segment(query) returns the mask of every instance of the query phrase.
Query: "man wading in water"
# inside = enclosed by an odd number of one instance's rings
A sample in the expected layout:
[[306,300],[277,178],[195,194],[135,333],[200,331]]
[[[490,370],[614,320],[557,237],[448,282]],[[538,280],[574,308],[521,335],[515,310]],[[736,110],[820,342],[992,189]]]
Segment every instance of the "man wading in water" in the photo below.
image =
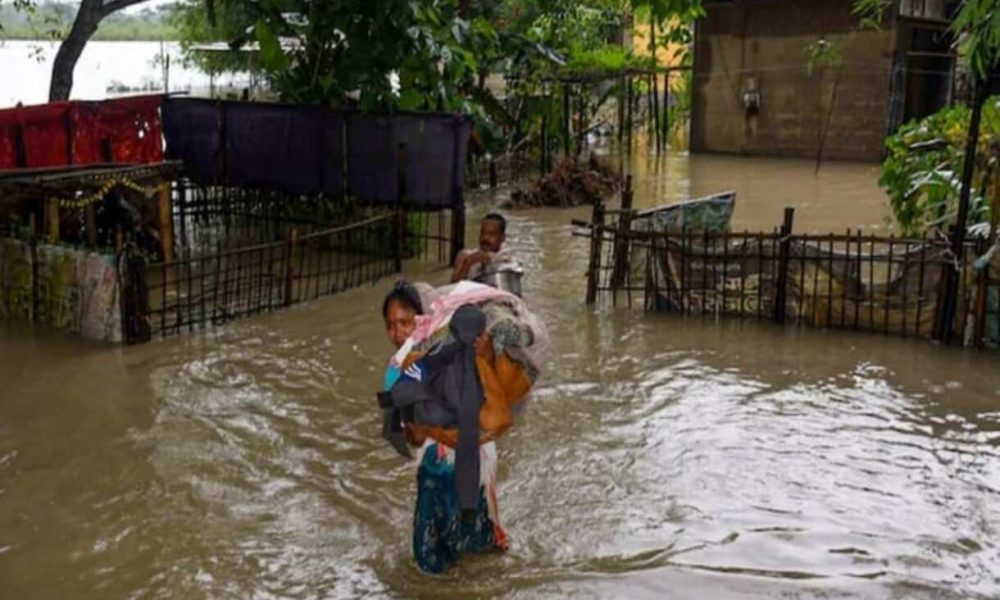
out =
[[[424,303],[413,285],[400,282],[387,294],[382,309],[387,336],[398,352],[387,371],[383,392],[378,394],[379,405],[384,411],[383,435],[401,455],[410,456],[410,447],[417,447],[417,490],[412,547],[416,563],[424,572],[441,573],[462,554],[507,549],[508,537],[500,524],[496,490],[497,451],[495,441],[513,425],[513,409],[526,396],[534,381],[526,367],[511,356],[519,356],[514,347],[493,339],[487,327],[489,303],[506,302],[520,306],[517,298],[488,286],[466,283],[454,288],[439,289],[440,298],[429,304],[436,313],[424,316]],[[421,328],[437,330],[415,347],[413,341],[421,336]]]
[[506,225],[506,219],[498,213],[490,213],[481,220],[479,244],[479,249],[474,251],[470,250],[461,252],[456,258],[455,265],[451,279],[452,283],[464,280],[474,280],[482,273],[484,268],[493,262],[504,262],[510,260],[510,256],[502,250],[502,246],[505,241]]

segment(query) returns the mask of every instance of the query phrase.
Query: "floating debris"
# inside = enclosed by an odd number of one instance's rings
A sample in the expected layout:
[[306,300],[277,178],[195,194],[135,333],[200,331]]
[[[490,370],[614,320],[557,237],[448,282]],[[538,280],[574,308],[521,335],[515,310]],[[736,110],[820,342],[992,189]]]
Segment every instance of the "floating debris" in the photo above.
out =
[[605,198],[620,189],[623,180],[620,171],[607,161],[592,156],[585,162],[565,158],[551,173],[542,177],[527,190],[514,190],[506,208],[543,207],[570,207],[593,204],[597,201]]

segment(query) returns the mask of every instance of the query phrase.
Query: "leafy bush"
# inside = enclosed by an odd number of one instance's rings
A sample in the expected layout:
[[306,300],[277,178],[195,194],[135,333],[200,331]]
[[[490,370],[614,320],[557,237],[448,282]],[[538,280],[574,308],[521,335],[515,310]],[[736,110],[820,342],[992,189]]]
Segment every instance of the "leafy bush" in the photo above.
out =
[[[919,234],[930,228],[947,225],[955,220],[971,110],[963,105],[944,109],[919,121],[908,122],[886,141],[888,155],[884,162],[879,183],[888,194],[893,215],[905,235]],[[997,159],[1000,148],[1000,97],[992,97],[984,106],[970,201],[969,223],[988,221],[990,208],[984,200],[983,190],[992,182],[997,172]]]

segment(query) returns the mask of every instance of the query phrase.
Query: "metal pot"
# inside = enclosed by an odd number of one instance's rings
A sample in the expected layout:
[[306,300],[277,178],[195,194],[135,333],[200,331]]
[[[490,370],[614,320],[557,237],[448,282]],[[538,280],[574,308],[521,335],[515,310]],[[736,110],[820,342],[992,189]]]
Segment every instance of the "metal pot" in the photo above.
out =
[[519,265],[512,263],[500,263],[502,264],[491,265],[480,275],[475,280],[475,281],[509,292],[519,297],[522,297],[522,291],[521,282],[523,275],[523,270]]

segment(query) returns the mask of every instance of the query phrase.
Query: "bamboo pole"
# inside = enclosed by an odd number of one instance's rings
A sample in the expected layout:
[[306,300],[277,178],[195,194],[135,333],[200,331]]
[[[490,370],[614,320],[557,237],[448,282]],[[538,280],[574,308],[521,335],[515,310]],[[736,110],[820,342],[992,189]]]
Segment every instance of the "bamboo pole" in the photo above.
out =
[[45,217],[44,221],[45,225],[46,237],[50,242],[55,242],[59,240],[60,236],[60,216],[58,203],[53,199],[49,199],[45,201]]
[[170,188],[166,187],[158,192],[157,197],[157,224],[160,235],[160,248],[164,261],[168,263],[173,262],[175,253],[172,211],[172,197]]
[[628,156],[631,156],[632,150],[633,128],[633,78],[629,74],[626,79],[627,81],[627,102],[626,109],[627,131],[627,144],[626,149]]
[[658,67],[658,61],[656,43],[656,19],[652,17],[650,23],[651,45],[651,52],[654,68],[652,78],[652,97],[654,128],[657,154],[659,154],[662,148],[662,139],[660,127],[659,97],[658,76],[655,69]]
[[603,227],[605,215],[603,203],[599,200],[594,205],[592,214],[590,234],[591,238],[591,244],[589,258],[586,300],[587,305],[593,305],[596,301],[600,278],[600,261],[604,231]]
[[289,234],[286,240],[285,290],[284,306],[289,306],[294,303],[293,298],[293,286],[295,270],[293,261],[295,250],[298,240],[298,233],[296,229],[292,229]]

